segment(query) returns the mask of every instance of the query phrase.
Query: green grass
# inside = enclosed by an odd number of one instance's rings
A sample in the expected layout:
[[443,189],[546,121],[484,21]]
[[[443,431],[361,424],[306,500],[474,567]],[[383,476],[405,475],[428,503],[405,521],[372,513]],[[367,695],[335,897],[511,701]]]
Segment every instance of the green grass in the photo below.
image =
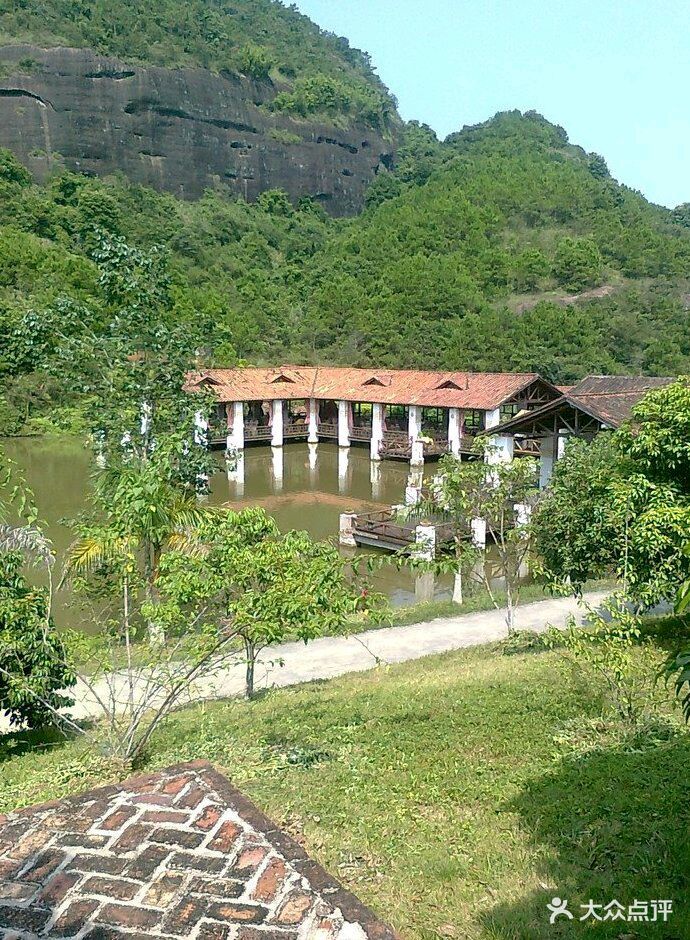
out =
[[[451,599],[438,600],[392,609],[389,615],[385,617],[382,623],[367,628],[374,629],[378,626],[405,626],[439,618],[458,616],[492,609],[495,605],[486,590],[477,590],[465,597],[462,604],[456,604]],[[522,605],[553,598],[552,594],[542,584],[530,583],[523,586],[520,593],[520,604]],[[615,590],[616,584],[614,580],[589,581],[584,587],[585,591]],[[505,601],[505,594],[498,590],[494,595],[499,604],[503,605]]]
[[[690,854],[687,849],[690,818],[690,736],[681,724],[669,692],[660,688],[661,712],[655,723],[633,736],[601,716],[603,688],[562,666],[555,651],[504,656],[489,648],[477,648],[340,679],[271,693],[250,704],[238,701],[195,707],[172,716],[155,738],[146,768],[202,757],[215,762],[263,808],[304,843],[307,849],[408,938],[460,937],[469,940],[527,940],[590,935],[583,924],[548,926],[545,903],[555,894],[569,899],[573,908],[591,897],[598,901],[672,898],[678,911],[667,926],[600,924],[596,937],[690,937]],[[76,743],[18,735],[0,741],[0,811],[73,792],[113,777],[115,772],[103,756]]]

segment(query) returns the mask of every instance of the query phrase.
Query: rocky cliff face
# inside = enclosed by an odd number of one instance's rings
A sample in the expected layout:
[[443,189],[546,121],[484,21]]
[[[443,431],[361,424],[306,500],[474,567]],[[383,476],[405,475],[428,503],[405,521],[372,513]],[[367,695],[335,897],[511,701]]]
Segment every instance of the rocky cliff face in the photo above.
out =
[[81,173],[103,175],[121,170],[129,179],[188,198],[198,197],[206,188],[223,183],[250,201],[269,188],[283,188],[294,198],[312,194],[333,215],[353,214],[362,207],[365,188],[378,172],[385,171],[393,161],[392,144],[365,126],[355,126],[346,131],[331,125],[297,121],[261,108],[273,99],[276,90],[270,82],[258,82],[230,73],[216,74],[203,69],[171,69],[128,65],[84,49],[62,48],[42,49],[27,45],[0,46],[0,146],[9,147],[40,179],[61,165]]

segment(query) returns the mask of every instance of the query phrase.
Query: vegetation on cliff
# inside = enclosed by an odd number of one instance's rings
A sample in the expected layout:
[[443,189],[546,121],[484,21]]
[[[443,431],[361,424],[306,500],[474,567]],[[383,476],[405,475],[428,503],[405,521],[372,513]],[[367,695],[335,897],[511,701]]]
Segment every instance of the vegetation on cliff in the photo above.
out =
[[[274,108],[300,114],[339,115],[360,118],[384,131],[395,114],[395,102],[373,70],[368,54],[350,46],[348,40],[321,29],[295,7],[273,0],[149,0],[145,15],[136,0],[77,0],[0,0],[0,42],[24,42],[46,47],[59,46],[86,47],[126,62],[173,67],[198,67],[244,74],[257,80],[273,80],[279,92]],[[24,66],[31,70],[30,60]]]
[[509,112],[439,143],[428,128],[408,125],[395,171],[381,174],[369,191],[367,210],[353,221],[333,221],[309,198],[294,206],[282,191],[267,191],[251,206],[217,190],[190,204],[116,178],[102,181],[63,172],[39,187],[8,152],[0,160],[0,379],[5,395],[2,420],[6,429],[21,427],[27,415],[72,404],[84,394],[77,373],[66,383],[63,350],[69,331],[91,330],[96,336],[112,329],[113,308],[103,284],[103,242],[151,252],[168,282],[165,310],[154,315],[183,328],[191,356],[212,364],[289,360],[460,369],[535,369],[564,384],[590,372],[641,372],[671,374],[690,371],[687,273],[690,268],[690,230],[679,217],[611,179],[603,159],[570,144],[564,131],[532,113]]

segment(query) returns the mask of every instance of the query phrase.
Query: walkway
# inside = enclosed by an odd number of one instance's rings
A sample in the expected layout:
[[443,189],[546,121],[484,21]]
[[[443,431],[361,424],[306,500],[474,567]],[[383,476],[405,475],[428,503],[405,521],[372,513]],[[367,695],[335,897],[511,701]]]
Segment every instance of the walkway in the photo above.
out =
[[[349,673],[370,670],[380,663],[393,663],[419,659],[430,655],[497,641],[506,637],[505,610],[491,610],[466,615],[437,619],[408,626],[385,628],[344,637],[320,638],[306,645],[300,641],[267,648],[256,665],[255,689],[290,686],[314,680],[329,679]],[[524,605],[517,612],[517,628],[541,633],[550,625],[564,628],[569,616],[574,615],[581,623],[587,611],[572,598],[552,599]],[[188,698],[195,702],[206,699],[231,697],[242,694],[244,686],[244,664],[238,664],[219,672],[211,679],[196,682]],[[70,712],[77,719],[102,716],[102,711],[85,687],[80,683],[73,692],[78,702]],[[593,592],[585,595],[586,604],[594,608],[602,603],[608,592]],[[127,695],[125,677],[117,676],[116,701],[125,703]],[[108,692],[104,684],[100,691],[102,698],[108,698]]]

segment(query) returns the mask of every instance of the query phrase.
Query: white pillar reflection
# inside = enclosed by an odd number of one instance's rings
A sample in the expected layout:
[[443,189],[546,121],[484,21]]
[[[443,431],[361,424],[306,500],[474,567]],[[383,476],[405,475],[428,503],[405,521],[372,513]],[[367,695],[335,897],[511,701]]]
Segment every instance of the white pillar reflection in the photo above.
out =
[[317,485],[318,453],[318,444],[308,443],[308,461],[310,488],[315,489]]
[[422,572],[415,575],[415,599],[417,603],[426,603],[432,601],[434,597],[435,581],[435,577],[433,572]]
[[272,480],[274,493],[282,492],[284,475],[284,456],[282,447],[272,447]]
[[370,463],[370,478],[372,499],[378,502],[381,498],[382,490],[382,473],[381,462],[372,460]]
[[341,495],[346,495],[348,490],[348,477],[350,450],[345,447],[339,447],[338,452],[338,490]]
[[227,462],[227,476],[231,498],[241,498],[244,496],[245,480],[245,461],[244,450],[235,452],[232,459]]

